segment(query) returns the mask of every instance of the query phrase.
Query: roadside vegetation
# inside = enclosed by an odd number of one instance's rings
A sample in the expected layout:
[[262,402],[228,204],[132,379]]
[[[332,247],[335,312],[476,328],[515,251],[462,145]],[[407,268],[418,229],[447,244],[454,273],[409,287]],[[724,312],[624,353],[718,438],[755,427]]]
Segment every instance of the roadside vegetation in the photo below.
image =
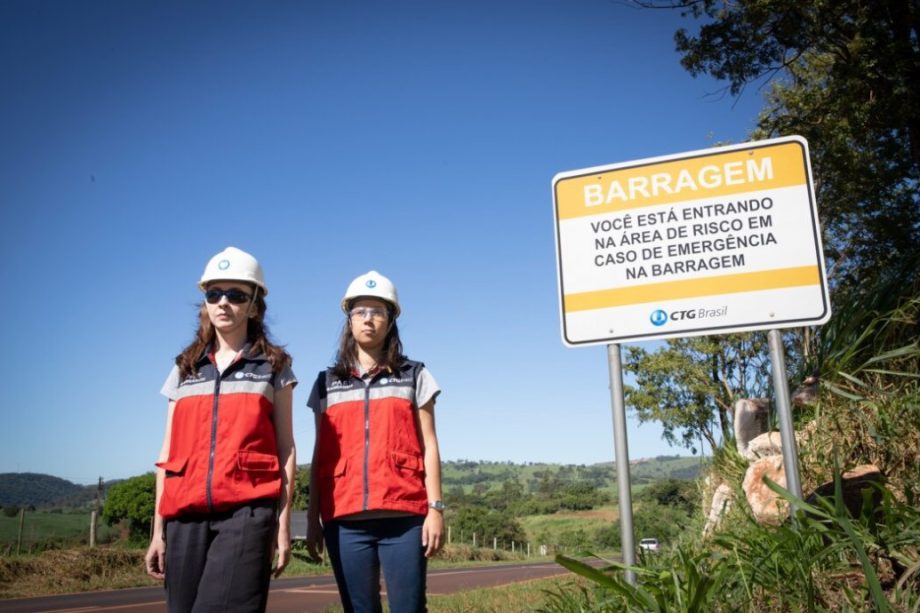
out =
[[[646,0],[635,4],[661,9],[676,8],[695,20],[674,36],[684,66],[692,74],[708,74],[726,82],[726,94],[737,95],[757,89],[765,92],[765,105],[752,139],[799,134],[809,139],[831,296],[833,318],[825,326],[784,332],[789,379],[795,384],[817,376],[816,394],[793,414],[797,431],[807,434],[798,448],[804,494],[825,483],[824,495],[798,499],[772,482],[766,483],[791,505],[792,513],[777,526],[757,524],[738,486],[749,464],[734,449],[731,408],[736,399],[771,396],[770,363],[763,333],[670,340],[655,351],[631,348],[624,363],[637,379],[626,401],[641,419],[661,422],[670,441],[691,448],[705,440],[717,450],[707,475],[711,483],[735,484],[735,502],[711,537],[690,530],[659,554],[641,556],[631,584],[622,564],[611,560],[602,568],[590,567],[564,554],[556,559],[589,582],[590,587],[554,589],[542,611],[920,611],[920,236],[920,25],[920,12],[915,2],[804,2],[789,0],[751,0],[734,3],[687,0]],[[881,475],[849,497],[842,484],[845,472],[869,464]]]

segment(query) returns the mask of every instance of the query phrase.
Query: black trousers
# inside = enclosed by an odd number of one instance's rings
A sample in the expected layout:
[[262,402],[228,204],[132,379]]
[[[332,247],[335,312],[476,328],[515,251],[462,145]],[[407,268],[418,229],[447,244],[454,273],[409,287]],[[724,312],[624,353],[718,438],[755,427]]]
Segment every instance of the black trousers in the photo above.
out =
[[231,511],[207,515],[175,518],[166,522],[166,558],[165,583],[169,613],[263,612],[266,607],[271,572],[272,550],[277,525],[275,501],[257,501]]

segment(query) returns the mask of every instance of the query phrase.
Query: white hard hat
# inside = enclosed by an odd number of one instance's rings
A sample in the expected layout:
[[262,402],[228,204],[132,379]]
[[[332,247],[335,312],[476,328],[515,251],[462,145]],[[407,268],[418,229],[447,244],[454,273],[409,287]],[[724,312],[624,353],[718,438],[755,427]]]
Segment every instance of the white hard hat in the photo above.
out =
[[347,314],[349,310],[349,306],[352,301],[361,297],[377,298],[390,304],[394,310],[394,319],[400,315],[400,307],[396,288],[394,284],[386,277],[373,270],[356,278],[349,284],[341,303],[342,310]]
[[241,281],[255,284],[263,290],[263,295],[267,295],[268,291],[260,264],[252,255],[237,248],[231,246],[218,253],[209,260],[201,277],[198,285],[203,291],[209,282],[221,280],[228,281]]

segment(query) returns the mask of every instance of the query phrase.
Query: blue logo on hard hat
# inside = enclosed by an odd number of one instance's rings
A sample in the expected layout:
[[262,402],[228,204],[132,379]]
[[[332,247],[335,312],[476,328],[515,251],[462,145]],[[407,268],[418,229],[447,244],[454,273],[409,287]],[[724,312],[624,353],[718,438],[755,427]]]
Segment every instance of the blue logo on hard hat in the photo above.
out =
[[230,266],[230,261],[226,259],[222,260],[218,263],[218,268],[221,270],[225,270],[229,268]]
[[659,309],[652,312],[650,316],[650,320],[653,325],[657,326],[661,326],[665,324],[668,320],[668,316],[666,312],[660,309]]
[[366,281],[366,287],[371,288],[377,287],[376,286],[376,281],[372,280],[374,279],[368,279],[370,280]]

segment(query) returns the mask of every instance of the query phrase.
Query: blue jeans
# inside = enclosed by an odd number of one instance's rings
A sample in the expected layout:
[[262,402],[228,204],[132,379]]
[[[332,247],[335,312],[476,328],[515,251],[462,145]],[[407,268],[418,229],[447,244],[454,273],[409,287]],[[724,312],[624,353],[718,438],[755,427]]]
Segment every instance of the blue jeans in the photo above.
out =
[[414,613],[427,611],[425,594],[427,561],[421,542],[423,516],[402,517],[360,520],[343,520],[330,522],[324,529],[324,537],[345,612],[378,613],[382,610],[380,591],[380,570],[382,565],[386,585],[387,597],[391,613]]

